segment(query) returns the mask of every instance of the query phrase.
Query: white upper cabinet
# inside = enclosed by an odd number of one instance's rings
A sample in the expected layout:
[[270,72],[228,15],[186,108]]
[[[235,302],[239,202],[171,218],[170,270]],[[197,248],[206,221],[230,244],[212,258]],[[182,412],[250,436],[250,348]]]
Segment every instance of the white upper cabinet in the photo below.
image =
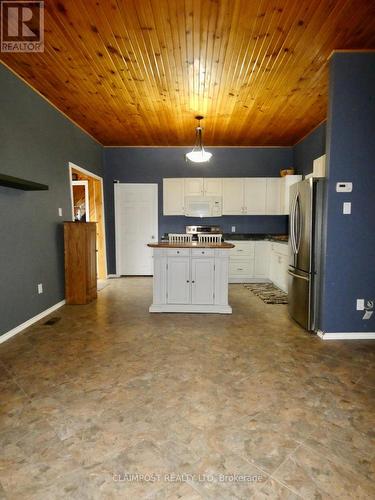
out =
[[203,181],[203,187],[204,195],[206,196],[210,196],[221,197],[223,192],[222,183],[223,179],[219,178],[204,178]]
[[163,215],[184,215],[184,178],[164,178],[163,181]]
[[266,214],[266,198],[267,178],[244,178],[244,208],[243,213],[249,215],[262,215]]
[[204,194],[204,182],[203,178],[185,178],[184,181],[185,196],[203,196]]
[[185,197],[190,196],[204,197],[209,196],[222,198],[222,215],[289,215],[289,189],[291,185],[302,180],[302,175],[290,175],[284,177],[254,178],[167,178],[163,180],[163,201],[164,215],[185,215]]
[[267,187],[266,192],[266,209],[265,213],[268,215],[279,215],[283,213],[282,206],[282,195],[283,179],[279,177],[273,178],[268,178],[266,183]]
[[223,200],[223,209],[222,211],[223,215],[243,215],[244,199],[244,178],[222,178]]

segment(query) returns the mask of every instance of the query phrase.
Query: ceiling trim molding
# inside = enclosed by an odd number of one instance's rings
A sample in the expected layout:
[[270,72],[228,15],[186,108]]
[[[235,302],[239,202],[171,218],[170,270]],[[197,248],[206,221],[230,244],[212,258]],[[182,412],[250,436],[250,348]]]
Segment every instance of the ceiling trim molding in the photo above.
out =
[[[191,148],[192,144],[187,145],[183,146],[178,145],[174,146],[169,146],[147,145],[126,145],[122,146],[116,145],[104,145],[103,148],[106,149],[122,148],[133,149],[184,149]],[[274,145],[270,146],[234,146],[230,145],[226,146],[225,145],[215,146],[210,146],[205,143],[205,149],[239,149],[282,149],[280,148],[288,149],[292,149],[294,145],[288,146],[283,145],[281,146]]]
[[293,148],[299,144],[301,142],[308,136],[312,133],[324,123],[327,122],[327,118],[325,118],[315,126],[300,139],[292,146]]
[[26,80],[15,71],[8,65],[4,61],[0,60],[1,64],[5,67],[14,75],[37,94],[51,106],[61,114],[74,125],[87,135],[92,139],[98,144],[103,147],[103,144],[91,134],[59,108],[53,103],[44,95],[41,93]]
[[368,53],[375,52],[375,48],[370,48],[368,49],[336,49],[332,50],[327,59],[328,62],[331,58],[332,58],[335,53]]

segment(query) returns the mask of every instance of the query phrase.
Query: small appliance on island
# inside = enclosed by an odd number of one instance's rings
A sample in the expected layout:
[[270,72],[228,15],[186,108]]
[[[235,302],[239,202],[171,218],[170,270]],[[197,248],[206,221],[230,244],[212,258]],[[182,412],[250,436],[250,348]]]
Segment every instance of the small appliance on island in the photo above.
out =
[[149,309],[150,312],[216,313],[224,314],[232,314],[232,309],[228,302],[228,289],[229,257],[230,249],[234,247],[233,243],[223,242],[220,230],[217,226],[186,226],[186,234],[170,234],[167,241],[147,244],[153,249],[154,263],[153,294],[153,302]]

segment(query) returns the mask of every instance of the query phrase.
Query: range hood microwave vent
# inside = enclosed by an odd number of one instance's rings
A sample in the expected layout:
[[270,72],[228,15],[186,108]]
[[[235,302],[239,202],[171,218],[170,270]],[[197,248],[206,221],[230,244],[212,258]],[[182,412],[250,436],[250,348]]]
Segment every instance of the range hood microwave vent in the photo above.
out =
[[222,214],[222,201],[221,197],[207,196],[202,197],[200,196],[189,196],[185,198],[185,215],[189,217],[220,217]]

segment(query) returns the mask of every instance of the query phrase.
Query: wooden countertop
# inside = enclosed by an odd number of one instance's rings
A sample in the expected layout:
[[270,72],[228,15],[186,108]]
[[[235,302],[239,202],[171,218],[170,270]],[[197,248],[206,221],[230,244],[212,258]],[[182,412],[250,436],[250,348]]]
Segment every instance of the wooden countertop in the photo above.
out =
[[183,243],[185,242],[180,243],[160,242],[150,243],[146,246],[153,248],[203,248],[226,249],[230,249],[235,247],[235,245],[231,243],[226,242],[216,243],[206,243],[202,242],[202,243],[195,242]]

